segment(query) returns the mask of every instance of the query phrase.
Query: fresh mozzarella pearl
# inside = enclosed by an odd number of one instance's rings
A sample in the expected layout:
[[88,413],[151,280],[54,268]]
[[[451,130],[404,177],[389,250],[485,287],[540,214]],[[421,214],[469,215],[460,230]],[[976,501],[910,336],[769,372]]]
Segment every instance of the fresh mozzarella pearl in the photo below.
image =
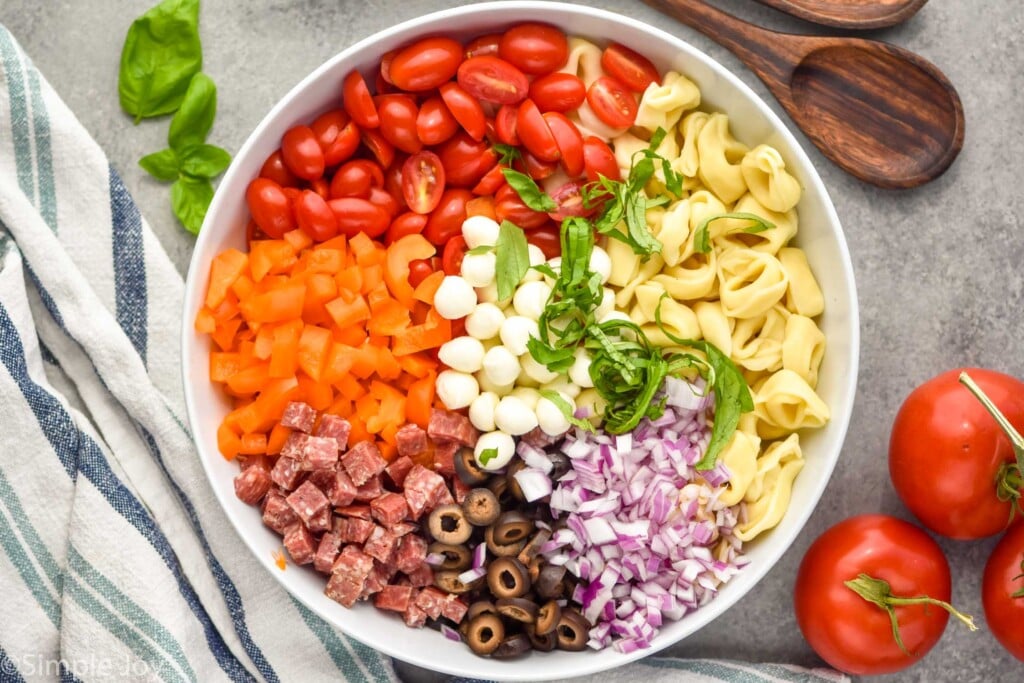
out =
[[522,401],[526,406],[532,410],[534,410],[541,397],[539,392],[537,389],[528,387],[517,387],[508,395]]
[[581,392],[581,387],[570,381],[568,377],[564,375],[560,375],[555,379],[541,386],[542,390],[550,390],[558,392],[575,399]]
[[592,251],[589,262],[589,269],[594,272],[600,275],[602,284],[606,283],[610,278],[612,266],[610,257],[606,251],[600,247],[595,246]]
[[483,361],[483,371],[491,382],[497,385],[513,384],[520,371],[519,361],[516,356],[503,346],[495,346],[485,353]]
[[479,340],[469,336],[462,336],[451,340],[442,345],[438,352],[439,359],[446,365],[455,370],[466,373],[473,373],[481,369],[485,350],[483,345]]
[[613,291],[609,288],[605,287],[602,292],[602,300],[595,310],[594,314],[595,318],[599,320],[603,318],[615,308],[615,296]]
[[534,320],[538,320],[545,308],[552,291],[552,287],[542,281],[531,281],[520,285],[513,296],[512,304],[517,314]]
[[[478,465],[484,470],[493,471],[502,469],[508,465],[515,453],[515,442],[510,434],[499,431],[492,431],[481,435],[478,439],[474,449],[474,455]],[[491,458],[485,463],[480,460],[482,453],[494,448],[498,455]]]
[[442,281],[435,295],[435,307],[439,315],[446,319],[453,320],[464,317],[473,311],[477,303],[477,295],[472,286],[462,277],[454,276],[446,276]]
[[437,395],[448,409],[455,410],[469,406],[479,394],[479,386],[476,378],[472,375],[453,370],[443,370],[437,377],[435,384]]
[[543,279],[542,274],[531,267],[545,263],[546,260],[542,250],[535,245],[529,243],[528,248],[530,266],[523,278],[522,282],[538,281]]
[[607,404],[599,394],[596,389],[589,388],[582,391],[576,399],[576,404],[577,410],[581,410],[585,409],[587,412],[587,419],[592,419],[603,414]]
[[486,216],[478,215],[467,218],[462,225],[462,234],[469,249],[473,249],[480,246],[494,246],[497,242],[500,228],[498,223]]
[[466,318],[465,323],[466,330],[470,336],[480,340],[492,339],[498,335],[502,324],[505,319],[505,315],[499,307],[493,303],[486,302],[478,304]]
[[510,352],[517,356],[527,353],[527,342],[532,337],[539,337],[538,323],[534,320],[520,315],[507,317],[502,324],[500,334],[501,341]]
[[555,380],[560,374],[551,371],[545,366],[536,361],[528,352],[519,358],[524,374],[532,380],[541,384],[546,384]]
[[491,283],[476,290],[480,302],[485,302],[494,303],[498,302],[498,290],[496,281],[492,281]]
[[498,394],[488,391],[484,391],[470,404],[468,413],[470,421],[474,427],[483,432],[493,431],[495,429],[494,416],[494,412],[499,400]]
[[538,426],[537,417],[534,411],[521,399],[510,395],[501,398],[495,410],[494,417],[498,429],[514,436],[525,434]]
[[589,373],[589,369],[591,364],[591,358],[583,348],[577,348],[574,354],[575,359],[573,364],[568,371],[569,376],[572,381],[581,387],[587,388],[595,386],[594,385]]
[[[553,402],[547,398],[541,397],[537,404],[535,409],[540,429],[550,436],[558,436],[568,431],[570,427],[570,423],[559,407]],[[562,398],[569,404],[570,410],[575,411],[575,405],[572,399],[562,394]]]
[[494,282],[496,269],[496,256],[494,251],[482,254],[466,254],[461,265],[461,275],[471,286],[479,288],[485,287]]
[[500,397],[509,394],[514,388],[516,383],[512,382],[503,384],[499,384],[492,381],[484,370],[474,373],[482,392],[490,392]]

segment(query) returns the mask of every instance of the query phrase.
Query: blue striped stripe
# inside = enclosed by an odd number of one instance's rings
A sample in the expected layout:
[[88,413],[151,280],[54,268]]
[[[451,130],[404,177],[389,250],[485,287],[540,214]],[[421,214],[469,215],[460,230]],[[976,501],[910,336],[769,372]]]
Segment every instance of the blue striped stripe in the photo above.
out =
[[109,195],[112,223],[112,242],[116,305],[116,316],[120,326],[136,350],[145,366],[147,360],[147,288],[144,249],[141,218],[137,208],[122,180],[113,167],[109,167]]
[[48,113],[41,93],[39,73],[32,64],[30,59],[26,56],[26,69],[32,108],[32,122],[34,134],[37,180],[39,196],[38,208],[44,220],[53,232],[57,232],[57,199],[54,184],[53,166],[51,148],[51,137]]
[[60,628],[61,615],[59,602],[54,598],[25,551],[15,536],[14,531],[7,521],[5,515],[0,512],[0,546],[41,608],[56,629]]
[[6,683],[26,683],[17,667],[14,659],[9,656],[2,646],[0,646],[0,679]]
[[289,596],[293,604],[306,624],[322,643],[337,668],[345,677],[347,683],[359,683],[368,681],[338,635],[322,620],[304,605],[293,597]]
[[111,507],[135,527],[157,552],[176,580],[180,593],[203,628],[211,651],[221,667],[234,681],[254,680],[229,650],[200,602],[196,593],[183,574],[174,552],[166,538],[137,498],[124,486],[112,471],[102,452],[93,439],[78,429],[63,406],[29,376],[22,342],[19,334],[5,307],[0,302],[0,360],[18,385],[22,394],[38,420],[40,427],[72,479],[80,472],[104,495]]
[[0,60],[7,84],[9,98],[11,127],[15,152],[15,164],[19,185],[23,193],[34,203],[36,198],[35,186],[33,174],[30,125],[24,77],[17,50],[12,37],[5,27],[0,24]]
[[0,467],[0,500],[7,509],[15,525],[18,529],[32,553],[54,587],[59,597],[62,593],[63,574],[57,562],[36,530],[25,511],[16,493],[8,480],[4,471]]

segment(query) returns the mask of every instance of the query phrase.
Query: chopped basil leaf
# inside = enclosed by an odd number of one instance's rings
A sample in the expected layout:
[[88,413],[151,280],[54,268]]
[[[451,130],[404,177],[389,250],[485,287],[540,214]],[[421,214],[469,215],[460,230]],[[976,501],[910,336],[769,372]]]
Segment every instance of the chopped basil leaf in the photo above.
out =
[[496,269],[498,296],[499,300],[505,300],[511,297],[530,266],[527,240],[522,229],[508,221],[503,221],[500,226],[496,247]]
[[593,426],[588,420],[577,418],[574,413],[571,404],[568,403],[562,395],[555,391],[547,389],[540,389],[540,396],[552,402],[560,411],[570,424],[585,431],[594,432]]
[[558,205],[552,198],[542,191],[533,179],[529,176],[510,168],[502,168],[502,172],[508,183],[517,193],[525,204],[532,210],[540,212],[552,212],[558,210]]
[[746,233],[755,234],[774,228],[775,224],[753,213],[738,212],[714,215],[704,219],[697,227],[694,237],[694,248],[697,253],[707,254],[711,251],[709,226],[712,222],[722,219],[737,219],[750,221],[754,224],[741,230]]
[[478,463],[482,466],[484,466],[492,460],[498,456],[498,452],[497,448],[488,448],[483,450],[482,450],[478,458],[477,457]]
[[484,254],[489,253],[495,250],[495,246],[491,245],[481,245],[468,250],[464,253],[467,255],[480,255]]
[[515,161],[521,158],[521,153],[517,147],[500,143],[492,145],[492,148],[498,155],[499,164],[503,166],[510,166]]

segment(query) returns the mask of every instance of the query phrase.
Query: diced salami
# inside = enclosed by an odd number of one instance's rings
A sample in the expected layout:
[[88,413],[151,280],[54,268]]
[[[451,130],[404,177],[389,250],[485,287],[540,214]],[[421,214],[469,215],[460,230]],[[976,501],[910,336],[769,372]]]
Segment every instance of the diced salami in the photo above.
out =
[[366,554],[382,563],[388,563],[390,560],[394,551],[397,538],[386,529],[380,526],[375,526],[363,546],[363,550]]
[[466,446],[474,446],[479,436],[478,432],[466,416],[452,412],[433,408],[427,430],[428,436],[436,442],[447,441],[454,441]]
[[299,521],[298,517],[288,504],[284,495],[276,490],[271,490],[267,495],[264,504],[262,518],[264,524],[280,534],[284,534],[289,526]]
[[271,472],[271,477],[274,483],[283,489],[290,491],[296,487],[300,480],[303,474],[300,467],[299,461],[293,458],[281,455],[275,464]]
[[387,585],[389,577],[385,566],[375,562],[375,566],[367,577],[360,595],[360,599],[364,599],[372,595],[377,593]]
[[372,521],[355,518],[349,518],[341,517],[336,520],[336,525],[335,530],[343,542],[361,544],[365,543],[371,533],[376,526]]
[[301,461],[303,448],[308,437],[308,435],[302,432],[293,432],[288,435],[280,453],[280,457],[290,458]]
[[346,607],[352,607],[360,596],[365,582],[365,577],[361,578],[349,572],[333,572],[324,591],[326,596]]
[[328,494],[331,504],[337,507],[344,507],[350,505],[355,499],[357,489],[346,472],[343,468],[338,468],[334,474],[333,484]]
[[334,485],[335,473],[333,470],[317,470],[312,472],[308,475],[307,480],[314,485],[329,497],[330,492]]
[[436,619],[440,617],[443,603],[446,601],[447,594],[434,586],[430,586],[421,590],[415,601],[415,605],[421,609],[432,619]]
[[380,475],[376,475],[356,489],[355,500],[361,502],[370,502],[383,494],[383,489]]
[[387,585],[375,596],[374,605],[379,609],[404,613],[413,600],[413,588],[410,586]]
[[404,493],[409,509],[409,516],[414,520],[437,505],[446,498],[453,501],[442,476],[417,464],[410,471],[406,477],[404,484]]
[[428,564],[424,563],[412,571],[405,573],[410,581],[411,585],[418,588],[433,585],[433,570]]
[[325,414],[321,416],[320,424],[317,427],[315,435],[319,437],[330,438],[336,440],[338,451],[343,451],[347,448],[348,440],[351,430],[351,425],[348,420],[336,415],[330,414]]
[[256,505],[269,491],[272,482],[269,471],[264,467],[259,465],[255,465],[242,470],[234,479],[234,486],[237,498],[250,505]]
[[463,482],[459,477],[456,476],[452,478],[452,485],[455,502],[461,505],[464,501],[466,496],[473,487]]
[[427,617],[426,613],[414,604],[410,604],[407,609],[403,614],[403,618],[407,626],[414,628],[420,628],[425,625]]
[[285,408],[281,421],[281,425],[292,429],[309,434],[313,428],[316,417],[316,410],[306,403],[295,401],[288,404]]
[[390,527],[389,528],[392,533],[397,537],[401,537],[412,532],[419,530],[419,525],[408,522],[401,522]]
[[306,440],[302,453],[303,453],[301,464],[303,469],[308,471],[317,470],[328,470],[334,468],[338,461],[338,450],[334,438],[310,436]]
[[409,423],[398,429],[396,436],[396,441],[398,453],[401,456],[413,457],[427,450],[428,445],[426,432],[417,425]]
[[447,594],[441,608],[441,615],[457,624],[461,623],[465,616],[468,610],[468,605],[461,599],[457,596],[452,594]]
[[297,564],[301,565],[311,563],[314,558],[316,548],[312,534],[303,524],[296,522],[291,525],[286,531],[283,539],[283,543],[293,561]]
[[389,492],[384,492],[381,496],[371,501],[370,506],[373,517],[386,527],[391,528],[401,522],[405,517],[408,511],[408,507],[404,497],[400,494]]
[[317,571],[328,574],[332,571],[333,564],[339,553],[340,539],[336,533],[326,533],[321,537],[314,560],[314,566]]
[[372,517],[369,505],[354,504],[356,505],[341,506],[337,508],[336,511],[339,515],[357,518],[365,520],[370,520]]
[[311,518],[308,524],[310,531],[314,533],[320,533],[325,531],[329,531],[332,527],[332,511],[329,505],[326,506]]
[[429,508],[430,509],[443,505],[454,504],[454,499],[446,484],[442,486],[435,487],[433,500]]
[[386,472],[395,486],[401,488],[408,473],[415,464],[408,456],[400,456],[386,466]]
[[415,571],[424,564],[427,555],[428,547],[427,542],[422,538],[418,536],[410,534],[400,538],[394,560],[395,567],[400,571],[406,573],[410,573]]
[[440,442],[435,445],[433,457],[434,470],[443,475],[451,477],[455,477],[454,458],[456,453],[460,447],[459,443],[451,442]]
[[302,521],[308,526],[311,520],[329,506],[329,502],[326,497],[315,485],[307,481],[302,484],[286,498],[288,503]]
[[371,441],[364,441],[357,444],[347,451],[340,461],[356,486],[361,486],[375,476],[383,472],[387,464],[375,443]]
[[360,582],[366,578],[373,568],[373,559],[364,553],[359,547],[352,545],[346,545],[336,559],[332,567],[332,573],[348,573],[357,577]]

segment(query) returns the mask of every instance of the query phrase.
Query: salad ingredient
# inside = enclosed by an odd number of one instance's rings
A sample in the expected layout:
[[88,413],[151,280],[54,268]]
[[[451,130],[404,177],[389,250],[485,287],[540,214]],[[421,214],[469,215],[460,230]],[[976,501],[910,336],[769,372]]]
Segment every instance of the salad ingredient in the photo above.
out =
[[342,91],[344,108],[351,118],[361,129],[374,129],[380,125],[380,119],[371,94],[367,85],[361,74],[354,70],[347,75],[343,82]]
[[441,86],[439,90],[444,103],[457,121],[473,140],[478,141],[483,140],[486,130],[486,117],[480,102],[472,95],[456,83],[449,82]]
[[636,100],[626,87],[618,81],[608,76],[602,76],[592,83],[587,91],[587,102],[601,121],[614,128],[625,128],[631,125],[635,119],[638,109]]
[[525,98],[529,88],[529,83],[526,75],[506,60],[491,55],[471,56],[459,66],[458,73],[458,84],[473,97],[482,101],[503,105],[515,105]]
[[889,452],[889,470],[895,489],[909,509],[929,529],[951,538],[974,539],[992,535],[1004,529],[1014,513],[1024,512],[1021,496],[1024,491],[1024,442],[1018,432],[1024,429],[1024,383],[1005,374],[983,369],[951,370],[926,382],[912,392],[903,403],[894,421]]
[[[537,105],[531,99],[526,99],[518,106],[516,122],[516,132],[523,146],[541,161],[554,162],[559,161],[561,156],[557,141]],[[520,223],[520,227],[526,227]]]
[[437,507],[430,514],[428,521],[428,528],[431,535],[439,542],[454,545],[465,543],[469,538],[472,532],[472,526],[466,518],[461,506],[450,504]]
[[493,654],[503,641],[505,632],[503,623],[496,613],[484,612],[470,620],[466,635],[466,639],[469,646],[475,653],[482,655]]
[[501,510],[499,501],[491,490],[484,488],[475,488],[468,493],[463,503],[464,512],[468,521],[475,526],[488,526],[497,520]]
[[457,276],[446,276],[439,287],[435,296],[435,300],[438,312],[442,317],[451,320],[462,318],[473,312],[477,304],[477,296],[472,286],[462,278]]
[[444,370],[438,374],[436,381],[436,390],[438,398],[450,409],[457,410],[467,407],[479,396],[479,385],[473,375],[453,370]]
[[540,110],[545,113],[555,111],[564,113],[578,108],[586,99],[586,87],[580,78],[572,74],[557,72],[553,72],[535,79],[529,86],[529,96],[537,105]]
[[448,140],[457,132],[459,125],[439,95],[428,98],[422,102],[416,120],[416,131],[421,142],[425,145],[438,145]]
[[528,74],[535,75],[547,74],[564,66],[568,57],[568,42],[564,33],[555,27],[538,23],[522,23],[505,31],[499,44],[499,53],[501,57]]
[[463,59],[463,48],[457,41],[443,37],[432,37],[421,40],[399,50],[392,59],[388,70],[391,83],[401,89],[408,91],[428,91],[440,86],[454,77]]
[[323,175],[325,167],[324,153],[311,127],[299,125],[289,129],[282,138],[281,147],[281,154],[286,167],[295,175],[303,179],[311,181],[318,179]]
[[443,195],[446,183],[444,168],[439,157],[435,153],[428,151],[421,151],[410,156],[403,165],[401,174],[402,180],[401,184],[403,197],[410,211],[419,214],[429,214],[438,206]]
[[492,431],[481,435],[477,441],[474,451],[475,459],[482,469],[493,472],[502,469],[508,465],[515,453],[515,443],[511,435],[502,431]]
[[416,128],[416,123],[419,111],[416,102],[411,96],[403,94],[378,95],[375,102],[377,107],[380,120],[379,133],[394,147],[408,154],[416,154],[421,150],[423,145],[419,138]]
[[850,674],[871,675],[900,671],[919,661],[939,640],[952,613],[974,630],[973,621],[950,607],[951,582],[948,564],[938,545],[922,530],[904,521],[884,515],[863,515],[848,519],[830,528],[811,545],[801,564],[797,578],[794,598],[797,621],[804,636],[815,651],[832,666]]
[[[531,589],[531,579],[527,568],[517,559],[513,557],[499,557],[490,563],[487,572],[487,583],[492,594],[498,599],[519,597],[526,594]],[[499,543],[503,545],[514,544],[514,540],[507,543]]]
[[1018,659],[1024,661],[1024,631],[1021,627],[1024,622],[1024,524],[1018,522],[1007,532],[996,546],[985,567],[982,585],[982,597],[985,613],[986,623],[1001,644]]
[[617,43],[612,43],[603,50],[601,57],[601,66],[607,74],[620,82],[634,92],[643,93],[650,85],[661,81],[661,76],[656,67],[645,57],[627,47]]
[[[325,166],[335,166],[350,158],[355,152],[359,143],[359,135],[358,128],[343,109],[334,109],[319,116],[310,126],[323,152]],[[283,157],[278,151],[277,156],[283,161]],[[294,185],[295,181],[289,182],[284,183]]]

